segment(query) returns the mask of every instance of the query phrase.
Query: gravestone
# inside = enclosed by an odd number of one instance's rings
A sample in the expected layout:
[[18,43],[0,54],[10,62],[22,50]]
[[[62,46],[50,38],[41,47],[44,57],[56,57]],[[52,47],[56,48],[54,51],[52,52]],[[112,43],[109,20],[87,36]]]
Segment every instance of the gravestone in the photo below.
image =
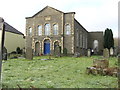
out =
[[87,56],[90,57],[91,55],[91,50],[89,48],[87,51]]
[[79,52],[75,52],[74,57],[80,57],[80,53]]
[[7,60],[7,50],[4,46],[3,51],[3,60]]
[[32,48],[28,47],[26,49],[26,59],[32,60],[33,58],[33,52]]
[[114,49],[112,48],[110,48],[110,55],[113,56],[114,54]]
[[95,59],[93,61],[93,65],[98,67],[101,68],[108,68],[109,64],[109,61],[108,60],[104,60],[103,58],[103,60]]
[[103,51],[103,54],[104,58],[109,58],[109,51],[106,47]]
[[94,49],[94,54],[97,55],[97,48]]
[[26,59],[28,59],[32,60],[33,59],[33,55],[32,44],[32,37],[28,36],[26,36],[26,54],[25,52],[26,56]]
[[60,47],[58,46],[56,46],[55,49],[54,53],[55,57],[60,57],[61,55]]
[[115,47],[114,50],[114,55],[117,56],[118,54],[118,47]]

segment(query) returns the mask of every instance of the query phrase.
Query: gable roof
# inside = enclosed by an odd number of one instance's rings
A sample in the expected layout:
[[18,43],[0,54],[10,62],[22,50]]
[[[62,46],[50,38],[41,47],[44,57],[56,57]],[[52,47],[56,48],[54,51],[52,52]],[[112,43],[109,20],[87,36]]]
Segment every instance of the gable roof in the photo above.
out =
[[32,18],[39,14],[41,12],[48,8],[54,9],[55,10],[61,13],[65,13],[61,11],[49,6],[47,6],[35,14],[31,17],[26,17],[26,20],[28,18]]
[[31,17],[26,17],[26,19],[35,17],[37,15],[41,12],[48,8],[50,8],[57,11],[61,13],[67,14],[74,13],[75,15],[75,12],[69,12],[65,13],[59,10],[49,6],[47,6],[35,14]]
[[88,32],[78,21],[74,18],[75,21],[87,32]]
[[8,32],[9,32],[22,35],[25,35],[10,25],[8,23],[4,22],[5,27],[5,31]]

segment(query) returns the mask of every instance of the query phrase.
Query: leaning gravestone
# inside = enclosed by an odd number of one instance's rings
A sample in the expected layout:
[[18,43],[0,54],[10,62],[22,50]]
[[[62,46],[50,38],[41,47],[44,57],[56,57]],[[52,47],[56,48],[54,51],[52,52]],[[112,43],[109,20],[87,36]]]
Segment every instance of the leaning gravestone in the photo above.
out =
[[103,54],[104,58],[109,58],[109,51],[106,47],[103,51]]
[[88,57],[92,56],[91,55],[91,51],[92,50],[88,49],[87,54]]
[[112,48],[110,48],[110,54],[112,57],[114,53],[114,49]]
[[58,46],[56,46],[55,49],[54,53],[55,57],[60,57],[61,55],[60,47]]

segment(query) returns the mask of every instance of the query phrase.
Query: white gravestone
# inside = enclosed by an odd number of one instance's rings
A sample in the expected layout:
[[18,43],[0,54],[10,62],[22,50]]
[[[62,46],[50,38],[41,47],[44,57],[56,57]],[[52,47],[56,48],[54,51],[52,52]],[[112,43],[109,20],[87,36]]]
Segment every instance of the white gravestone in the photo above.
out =
[[87,54],[88,57],[92,56],[91,55],[91,51],[92,50],[88,49]]
[[110,48],[110,55],[113,56],[114,52],[113,48]]

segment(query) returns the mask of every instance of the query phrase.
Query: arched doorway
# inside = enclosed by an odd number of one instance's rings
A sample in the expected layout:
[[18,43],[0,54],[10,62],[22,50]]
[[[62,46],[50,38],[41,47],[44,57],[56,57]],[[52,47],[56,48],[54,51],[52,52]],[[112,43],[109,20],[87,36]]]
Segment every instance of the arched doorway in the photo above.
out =
[[37,42],[35,44],[35,55],[39,56],[40,54],[40,44],[41,43]]
[[50,41],[51,40],[48,39],[44,40],[44,54],[47,55],[45,54],[50,54]]
[[94,40],[93,45],[94,54],[97,54],[98,52],[98,44],[99,44],[98,40]]

